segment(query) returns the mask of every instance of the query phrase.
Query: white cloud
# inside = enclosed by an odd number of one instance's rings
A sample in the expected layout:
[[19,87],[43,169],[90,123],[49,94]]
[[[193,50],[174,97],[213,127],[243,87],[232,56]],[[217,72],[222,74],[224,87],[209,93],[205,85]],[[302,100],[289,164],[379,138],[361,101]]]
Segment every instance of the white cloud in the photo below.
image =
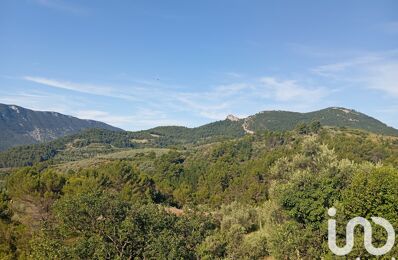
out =
[[250,91],[254,89],[255,88],[253,84],[247,83],[232,83],[234,84],[221,85],[216,87],[211,93],[211,95],[216,96],[229,96],[237,94],[241,94],[243,92]]
[[37,5],[52,9],[71,13],[81,15],[87,14],[88,10],[80,6],[74,5],[71,4],[61,0],[33,0],[33,3],[37,4]]
[[243,76],[243,74],[235,72],[226,72],[225,75],[232,78],[242,78]]
[[109,113],[104,111],[92,110],[81,110],[83,111],[78,111],[73,115],[75,116],[82,119],[88,119],[100,121],[107,123],[111,125],[118,126],[126,125],[132,122],[134,118],[134,117],[130,116],[126,116],[112,115]]
[[229,105],[222,97],[218,97],[213,95],[213,93],[181,93],[176,95],[176,100],[183,106],[183,110],[196,113],[206,118],[216,120],[223,118],[225,114],[224,111],[228,109]]
[[123,129],[136,130],[146,129],[161,125],[185,125],[187,122],[174,119],[173,112],[169,113],[165,111],[158,110],[150,105],[146,108],[136,107],[126,107],[127,115],[120,111],[112,113],[102,110],[94,110],[99,104],[87,97],[82,97],[78,95],[60,95],[53,93],[32,90],[28,91],[16,91],[16,93],[10,93],[0,89],[0,103],[12,105],[18,105],[30,109],[40,111],[53,111],[68,115],[71,115],[83,119],[89,119],[101,121]]
[[381,90],[393,96],[398,97],[398,62],[394,63],[388,63],[382,64],[375,66],[371,66],[369,69],[369,77],[367,81],[369,88]]
[[259,79],[252,79],[251,81],[221,85],[215,87],[211,90],[206,92],[186,93],[177,95],[177,99],[182,103],[186,109],[194,112],[203,117],[215,120],[223,119],[229,114],[248,114],[255,113],[266,107],[295,107],[301,110],[310,109],[318,106],[323,100],[328,95],[332,92],[322,87],[311,87],[296,80],[285,79],[281,79],[273,77],[264,77]]
[[336,73],[342,72],[353,67],[357,67],[362,66],[367,64],[371,64],[383,60],[383,55],[377,54],[369,54],[365,56],[357,57],[340,62],[323,65],[317,67],[311,70],[313,72],[322,76],[329,76],[333,77]]
[[77,109],[87,101],[80,97],[76,97],[72,99],[68,96],[60,95],[38,91],[29,92],[27,91],[21,91],[15,93],[9,94],[11,93],[0,92],[0,103],[12,105],[17,105],[22,106],[26,108],[41,111],[54,111],[62,113],[67,114],[72,110],[71,108]]
[[394,50],[376,53],[370,53],[357,57],[353,57],[340,62],[323,65],[312,69],[313,72],[320,76],[331,78],[331,79],[345,83],[349,82],[361,88],[374,89],[382,91],[394,97],[398,97],[398,50],[394,49]]
[[139,102],[146,99],[147,103],[156,94],[161,94],[162,90],[154,86],[149,88],[148,87],[134,86],[107,86],[95,84],[80,83],[62,80],[52,79],[44,77],[29,76],[25,76],[21,79],[28,81],[44,85],[48,87],[73,91],[88,94],[108,97],[122,99],[130,101],[134,101]]
[[25,76],[23,79],[29,81],[37,83],[56,88],[70,90],[85,93],[101,95],[108,96],[106,95],[111,95],[112,91],[112,88],[92,85],[86,84],[75,83],[67,81],[62,81],[40,77]]
[[312,88],[300,85],[297,81],[293,80],[279,80],[275,78],[271,77],[265,77],[260,80],[264,84],[266,92],[278,101],[295,101],[304,100],[305,102],[312,101],[318,101],[327,95],[328,91],[324,88],[316,87],[318,88]]
[[126,129],[133,130],[137,130],[148,129],[156,126],[173,125],[183,125],[182,121],[174,120],[169,118],[164,114],[157,111],[153,111],[143,110],[139,109],[134,115],[118,115],[112,114],[108,112],[96,110],[86,110],[78,111],[72,115],[82,119],[90,119],[99,121],[107,123],[111,125]]
[[[239,81],[235,79],[236,83],[217,85],[211,88],[190,91],[164,86],[132,86],[126,87],[110,86],[82,83],[32,76],[27,76],[22,79],[58,89],[62,89],[87,94],[116,98],[129,101],[136,101],[128,108],[141,108],[129,115],[112,115],[105,111],[93,109],[84,109],[93,105],[80,105],[83,109],[70,109],[70,111],[81,111],[71,114],[81,118],[94,119],[127,129],[142,127],[152,127],[162,124],[169,124],[196,125],[190,120],[192,117],[201,122],[205,119],[213,121],[223,119],[229,114],[252,114],[268,106],[280,107],[285,106],[311,109],[319,103],[331,92],[321,87],[312,87],[296,80],[271,77],[254,78]],[[153,113],[149,111],[164,111],[160,113]],[[185,122],[174,119],[185,118]],[[84,98],[91,99],[85,95]]]

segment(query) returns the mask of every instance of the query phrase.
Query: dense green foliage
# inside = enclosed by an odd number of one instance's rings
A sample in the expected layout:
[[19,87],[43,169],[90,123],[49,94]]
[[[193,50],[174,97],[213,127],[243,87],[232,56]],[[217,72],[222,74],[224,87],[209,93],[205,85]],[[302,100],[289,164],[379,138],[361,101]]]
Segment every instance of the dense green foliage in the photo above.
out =
[[29,166],[35,163],[46,161],[52,159],[66,158],[66,161],[77,160],[84,158],[92,157],[99,154],[110,153],[115,151],[120,148],[164,147],[181,147],[188,144],[189,146],[224,140],[245,135],[244,131],[237,122],[225,121],[220,121],[197,128],[173,127],[160,127],[149,130],[136,132],[116,131],[112,131],[101,129],[90,129],[78,134],[67,136],[48,143],[39,144],[14,147],[4,152],[0,152],[0,168],[13,167]]
[[[55,158],[57,155],[69,157],[67,161],[73,160],[72,156],[79,159],[88,157],[92,157],[98,154],[114,152],[118,148],[131,148],[144,147],[146,144],[135,143],[134,140],[152,137],[148,133],[136,132],[130,132],[112,131],[101,129],[90,129],[78,134],[73,135],[60,138],[54,141],[48,143],[15,147],[0,153],[0,167],[12,167],[29,166],[35,163],[46,161]],[[99,149],[95,149],[97,145]]]
[[160,137],[155,141],[159,146],[164,147],[169,145],[188,144],[197,144],[206,143],[223,140],[230,138],[239,137],[244,135],[244,131],[241,125],[241,122],[237,122],[226,120],[222,121],[219,121],[194,128],[179,127],[175,126],[157,127],[143,132],[148,132],[151,134]]
[[195,246],[202,241],[214,226],[208,218],[198,215],[187,215],[180,217],[173,215],[154,205],[132,205],[115,197],[102,193],[85,193],[74,196],[65,196],[54,205],[54,213],[55,217],[32,243],[32,256],[36,259],[117,259],[139,258],[176,259],[195,259]]
[[[59,165],[49,161],[13,170],[6,178],[4,187],[0,195],[0,258],[5,259],[259,259],[271,256],[276,259],[335,259],[327,246],[327,209],[333,206],[337,209],[338,237],[344,244],[345,223],[354,216],[370,217],[379,216],[386,218],[397,228],[398,222],[398,159],[398,138],[375,135],[360,131],[324,129],[317,122],[296,125],[294,132],[264,132],[229,140],[194,146],[176,147],[160,154],[150,150],[138,153],[128,158],[102,162],[92,167],[75,167],[71,164]],[[363,236],[362,231],[357,229],[355,249],[347,258],[371,258],[360,242]],[[382,245],[385,238],[383,231],[376,228],[373,236],[376,245]],[[174,129],[174,137],[183,140],[184,130],[178,131]],[[152,134],[160,136],[170,129],[156,129]],[[397,256],[398,249],[396,245],[387,257]],[[116,148],[115,139],[109,138],[108,144]],[[95,133],[91,140],[96,144],[98,140]],[[107,140],[106,131],[101,140]]]

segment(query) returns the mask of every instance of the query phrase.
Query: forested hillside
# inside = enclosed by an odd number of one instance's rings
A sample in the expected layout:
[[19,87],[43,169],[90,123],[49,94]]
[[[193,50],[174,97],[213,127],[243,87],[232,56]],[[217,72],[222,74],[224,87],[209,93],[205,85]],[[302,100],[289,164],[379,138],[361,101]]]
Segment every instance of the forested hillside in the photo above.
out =
[[77,134],[64,137],[48,143],[14,147],[4,152],[0,152],[0,168],[27,166],[40,162],[49,160],[68,161],[90,157],[101,154],[105,154],[126,149],[147,148],[145,147],[158,148],[175,147],[182,148],[192,147],[197,145],[230,139],[236,137],[243,136],[244,132],[240,125],[229,121],[220,121],[196,128],[188,128],[175,126],[161,127],[139,132],[115,131],[100,129],[90,129]]
[[[336,127],[343,127],[363,130],[379,134],[398,136],[398,130],[388,126],[378,120],[356,111],[343,108],[328,108],[322,110],[306,113],[302,113],[282,111],[265,111],[243,119],[232,116],[227,119],[192,128],[177,126],[162,126],[138,132],[110,133],[102,134],[107,131],[88,132],[88,137],[81,139],[93,139],[93,133],[99,134],[95,138],[102,142],[103,135],[108,135],[106,143],[110,142],[109,138],[117,139],[117,147],[134,147],[143,145],[157,147],[190,144],[195,145],[239,137],[259,131],[269,130],[274,131],[291,131],[300,123],[310,124],[314,122],[320,122],[323,126]],[[10,147],[25,144],[45,143],[47,147],[52,145],[47,142],[69,135],[79,134],[84,130],[95,128],[118,132],[120,129],[92,120],[83,120],[53,112],[42,112],[34,111],[15,106],[0,105],[0,151]],[[29,145],[24,148],[16,148],[20,152],[32,149]],[[38,150],[44,149],[39,145],[32,148]],[[72,138],[64,138],[63,141],[68,141]],[[75,139],[82,136],[76,135]]]
[[269,130],[273,131],[290,130],[294,129],[295,126],[300,123],[304,123],[308,124],[315,121],[321,122],[320,123],[325,126],[336,127],[344,127],[363,130],[379,134],[398,136],[398,130],[388,126],[376,119],[355,110],[337,107],[333,107],[307,113],[301,113],[285,111],[263,111],[246,119],[248,128],[254,131],[258,131]]
[[[278,259],[334,259],[327,246],[327,209],[333,206],[337,209],[338,221],[342,223],[354,216],[368,217],[377,215],[385,217],[394,225],[398,225],[398,192],[398,138],[373,134],[358,130],[324,128],[315,123],[308,125],[298,125],[294,130],[285,132],[265,131],[228,140],[189,146],[177,146],[166,149],[128,149],[110,152],[102,157],[94,156],[74,163],[48,160],[26,167],[4,172],[0,200],[0,258],[5,259],[169,259],[263,259],[267,257]],[[151,135],[160,135],[172,130],[179,138],[185,134],[184,129],[159,128]],[[348,258],[360,256],[366,260],[371,256],[358,244]],[[373,234],[377,244],[382,244],[386,235],[381,232]],[[107,140],[110,146],[127,145],[113,137]],[[386,258],[398,254],[396,245]],[[342,228],[338,234],[339,240],[346,236]],[[130,138],[148,137],[146,132]],[[98,142],[96,132],[90,140]],[[102,140],[106,140],[107,132],[103,132]],[[358,241],[362,234],[358,232]]]
[[114,131],[103,129],[91,129],[50,142],[40,144],[14,147],[4,152],[0,152],[0,167],[13,167],[28,166],[38,162],[53,160],[59,162],[87,158],[97,155],[106,154],[125,149],[148,148],[170,148],[189,149],[195,146],[241,137],[248,134],[260,133],[266,130],[271,131],[290,131],[299,126],[303,133],[320,124],[326,127],[337,129],[360,129],[368,132],[394,136],[398,136],[398,131],[371,117],[355,111],[342,108],[329,108],[323,110],[307,113],[302,113],[279,111],[269,111],[260,113],[244,119],[233,118],[215,122],[198,127],[190,128],[179,126],[163,126],[137,132],[123,131]]

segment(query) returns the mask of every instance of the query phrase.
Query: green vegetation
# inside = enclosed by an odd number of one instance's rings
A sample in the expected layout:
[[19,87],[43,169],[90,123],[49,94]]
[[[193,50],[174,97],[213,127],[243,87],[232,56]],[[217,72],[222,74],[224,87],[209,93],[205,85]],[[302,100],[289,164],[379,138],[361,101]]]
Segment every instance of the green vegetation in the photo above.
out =
[[176,147],[180,148],[230,139],[233,138],[243,136],[244,132],[239,123],[228,121],[221,121],[196,128],[174,127],[160,127],[145,131],[135,132],[113,131],[102,129],[90,129],[78,134],[67,136],[48,143],[39,144],[14,147],[4,152],[0,152],[0,168],[30,166],[36,163],[52,160],[59,162],[71,161],[94,157],[98,155],[111,153],[128,148],[141,148],[150,147],[155,148]]
[[[296,130],[302,134],[313,132],[317,133],[322,125],[330,128],[355,131],[354,129],[362,130],[373,133],[398,137],[398,130],[390,127],[377,120],[359,112],[342,108],[328,108],[308,113],[300,113],[281,111],[266,111],[247,118],[235,121],[227,120],[219,121],[194,128],[190,128],[178,126],[165,126],[137,132],[119,131],[114,131],[103,129],[91,129],[72,135],[66,136],[51,142],[38,144],[15,147],[0,153],[0,168],[30,166],[36,163],[55,160],[57,163],[78,160],[116,152],[121,149],[152,148],[166,148],[191,149],[195,146],[239,138],[245,136],[245,131],[250,133],[255,132],[261,133],[265,131],[289,131]],[[8,138],[0,138],[0,148],[2,142],[9,142]],[[8,135],[8,130],[4,129],[3,134]],[[356,154],[354,151],[347,151]]]
[[151,137],[149,134],[116,131],[112,131],[101,129],[90,129],[78,134],[64,137],[48,143],[15,147],[0,153],[0,167],[11,167],[30,166],[36,163],[52,160],[61,161],[68,161],[85,158],[89,158],[101,154],[105,154],[114,152],[121,148],[138,148],[144,146],[144,145],[132,142],[133,139],[139,139]]
[[[185,145],[164,145],[170,148],[144,148],[148,144],[125,142],[124,135],[117,137],[111,132],[95,130],[79,136],[65,138],[51,144],[60,149],[52,159],[3,173],[0,197],[0,259],[263,259],[267,257],[278,259],[335,259],[327,246],[327,209],[333,206],[337,209],[338,233],[338,238],[343,244],[345,236],[344,223],[354,216],[366,217],[379,216],[386,218],[396,227],[398,223],[398,138],[373,134],[357,130],[322,128],[318,122],[297,124],[292,131],[282,132],[267,131],[222,141]],[[128,137],[133,139],[172,137],[186,144],[192,140],[184,139],[187,129],[158,128],[150,132]],[[356,235],[356,246],[348,258],[370,258],[360,242],[363,235],[359,229]],[[375,245],[382,245],[386,235],[375,227],[374,237]],[[387,257],[397,256],[398,249],[396,245]],[[85,152],[87,157],[81,160],[75,160]],[[208,131],[204,129],[200,136],[207,136]]]
[[347,109],[345,108],[333,107],[307,113],[302,113],[283,111],[265,111],[249,117],[248,124],[249,129],[256,131],[263,131],[266,129],[273,131],[289,130],[293,130],[298,124],[303,123],[309,124],[318,121],[324,126],[335,127],[342,127],[355,129],[359,129],[379,134],[398,136],[398,130],[388,126],[385,124],[373,118],[354,110]]

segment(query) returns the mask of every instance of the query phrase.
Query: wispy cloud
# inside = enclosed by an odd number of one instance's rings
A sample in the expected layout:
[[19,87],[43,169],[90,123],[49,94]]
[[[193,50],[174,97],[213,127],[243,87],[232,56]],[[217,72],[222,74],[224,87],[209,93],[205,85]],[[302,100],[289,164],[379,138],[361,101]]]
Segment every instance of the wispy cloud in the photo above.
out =
[[52,79],[44,77],[30,76],[25,76],[21,79],[54,88],[68,90],[88,94],[108,97],[128,100],[131,101],[139,101],[146,97],[150,96],[161,91],[161,89],[152,86],[150,90],[148,87],[143,87],[130,85],[126,86],[115,85],[109,86],[94,84],[81,83],[62,80]]
[[89,119],[101,121],[124,129],[136,130],[147,129],[155,126],[164,125],[186,125],[187,122],[178,119],[168,110],[157,110],[157,108],[149,105],[146,108],[138,106],[134,107],[127,107],[122,111],[110,112],[102,110],[95,110],[95,108],[103,107],[103,105],[99,104],[87,97],[80,96],[73,93],[69,94],[56,94],[52,92],[28,90],[30,91],[18,91],[14,93],[5,92],[0,90],[0,103],[15,105],[19,105],[31,109],[39,111],[54,111],[84,119]]
[[370,74],[367,80],[368,86],[370,88],[384,91],[385,92],[390,95],[392,95],[398,98],[398,62],[386,63],[370,67],[369,70]]
[[343,58],[347,56],[347,55],[360,54],[361,52],[360,50],[344,49],[344,50],[332,48],[327,48],[316,46],[302,44],[291,42],[285,44],[287,49],[296,55],[299,55],[306,58],[326,59],[337,58]]
[[181,93],[176,95],[176,101],[179,102],[185,111],[193,112],[199,114],[199,115],[209,119],[218,120],[225,117],[225,112],[231,106],[224,99],[220,98],[214,98],[211,93],[204,94],[198,93]]
[[[103,121],[121,127],[134,124],[134,130],[138,126],[146,128],[164,124],[176,124],[191,125],[189,121],[182,122],[181,117],[187,120],[186,113],[198,119],[217,120],[223,119],[229,114],[236,114],[240,116],[252,114],[268,107],[281,108],[285,107],[296,108],[300,110],[317,107],[330,93],[328,89],[318,86],[309,85],[298,80],[270,76],[247,78],[234,78],[230,84],[223,84],[205,88],[195,91],[164,86],[153,86],[147,81],[131,86],[100,85],[76,82],[33,76],[24,76],[23,80],[57,89],[71,91],[70,95],[74,95],[73,92],[84,93],[84,97],[89,99],[89,95],[94,95],[115,98],[127,101],[135,101],[133,107],[137,110],[127,115],[114,115],[102,110],[84,109],[70,109],[74,111],[80,111],[73,114],[78,117]],[[164,111],[160,113],[149,113],[149,111]]]
[[56,80],[42,77],[38,77],[26,76],[22,78],[25,80],[37,83],[56,88],[70,90],[85,93],[107,96],[112,95],[113,91],[111,87],[106,87],[88,84],[75,83],[73,82]]
[[268,90],[267,94],[268,93],[278,101],[293,101],[306,100],[307,103],[309,100],[318,101],[327,95],[328,95],[329,91],[325,88],[319,87],[309,87],[301,85],[295,80],[279,80],[275,78],[271,77],[265,77],[260,80],[264,85],[266,90]]
[[88,13],[87,9],[80,6],[70,4],[70,3],[60,0],[32,0],[34,4],[44,7],[52,9],[71,13],[79,15],[84,15]]
[[[171,119],[165,114],[161,112],[157,111],[150,111],[143,109],[138,109],[135,113],[128,115],[118,115],[112,114],[108,112],[97,110],[84,110],[78,111],[73,115],[82,119],[92,119],[100,121],[116,126],[123,128],[130,125],[129,129],[134,130],[138,130],[147,129],[151,128],[155,126],[166,125],[183,125],[184,122],[177,120]],[[134,126],[130,127],[133,122]]]
[[[319,102],[330,93],[326,88],[308,86],[296,80],[275,78],[270,76],[266,77],[247,79],[240,82],[219,85],[203,91],[189,92],[185,90],[169,88],[165,90],[156,87],[144,88],[139,86],[119,87],[115,87],[98,85],[51,79],[44,77],[26,76],[22,79],[54,88],[61,89],[93,95],[97,95],[127,100],[133,100],[144,104],[144,106],[153,110],[161,110],[168,111],[169,114],[181,112],[189,113],[204,118],[215,120],[223,119],[227,114],[234,113],[243,113],[256,112],[256,107],[264,107],[264,104],[289,103],[289,105],[295,104],[299,106],[305,103],[308,108]],[[101,117],[107,122],[113,122],[119,124],[133,119],[129,117],[110,117],[110,115],[89,113],[86,110],[84,117],[92,116]]]
[[240,73],[234,72],[226,72],[225,75],[232,78],[242,78],[244,75]]
[[323,65],[317,67],[312,69],[312,72],[322,76],[332,76],[336,75],[336,73],[342,72],[353,67],[358,67],[363,65],[370,64],[384,60],[384,55],[378,54],[366,54],[368,55],[357,57],[356,57],[339,62]]
[[71,111],[81,108],[82,104],[86,104],[88,101],[81,97],[77,97],[71,98],[68,96],[45,92],[39,91],[19,91],[14,93],[4,92],[0,92],[0,103],[8,104],[13,105],[19,105],[30,109],[42,111],[54,111],[67,114],[70,114],[70,110]]
[[370,89],[380,90],[392,96],[398,97],[398,50],[394,49],[394,50],[376,53],[370,53],[362,55],[359,57],[355,56],[339,62],[322,65],[312,69],[311,71],[319,76],[331,78],[336,81],[339,81],[343,83],[350,82],[358,86]]
[[245,115],[257,112],[261,109],[265,109],[269,107],[277,108],[286,107],[296,108],[302,110],[316,107],[333,91],[326,88],[317,86],[318,87],[309,86],[297,80],[279,78],[268,76],[269,77],[256,78],[242,82],[236,83],[226,84],[214,87],[211,91],[190,93],[181,93],[177,95],[178,101],[182,102],[187,109],[195,111],[200,115],[212,119],[222,119],[228,114],[236,114]]

